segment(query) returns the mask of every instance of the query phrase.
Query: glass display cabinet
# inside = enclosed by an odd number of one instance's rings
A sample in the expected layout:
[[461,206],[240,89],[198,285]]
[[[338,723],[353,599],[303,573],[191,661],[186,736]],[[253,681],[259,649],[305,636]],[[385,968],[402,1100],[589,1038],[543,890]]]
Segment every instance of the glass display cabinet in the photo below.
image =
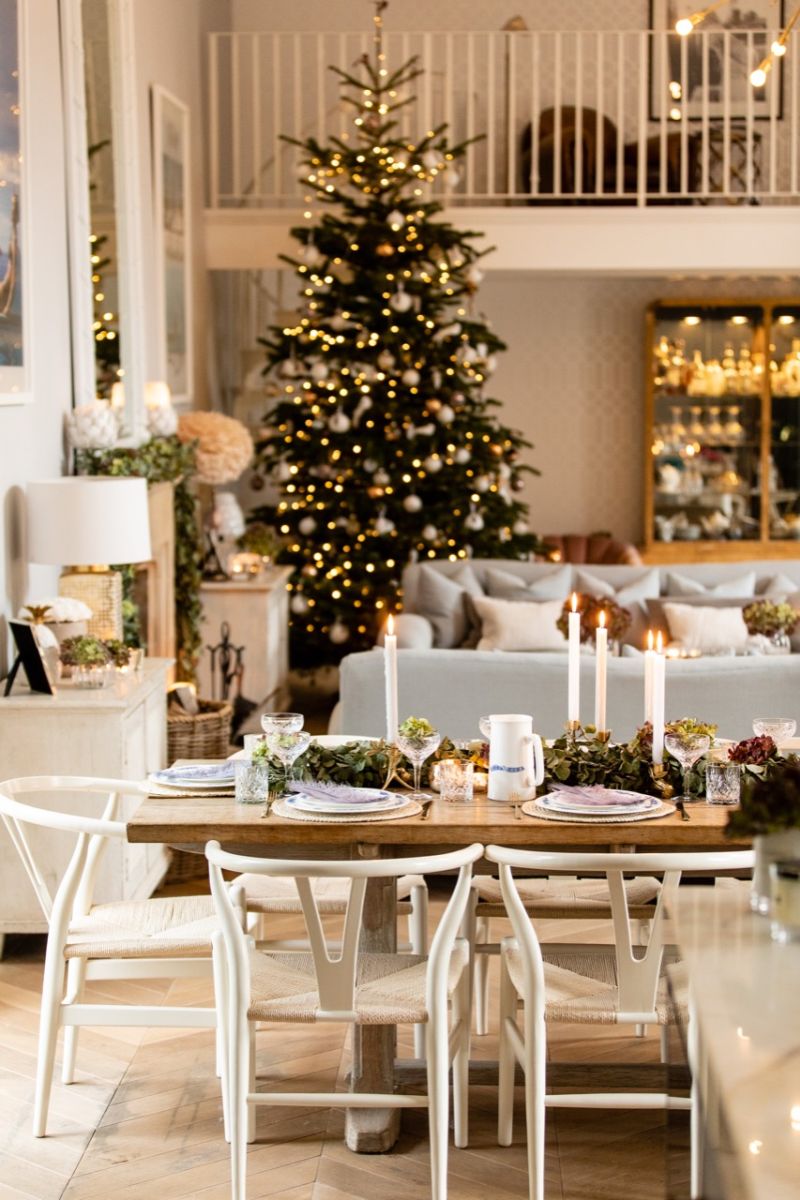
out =
[[800,300],[793,301],[694,303],[686,301],[657,302],[649,308],[647,322],[645,553],[650,562],[800,556]]

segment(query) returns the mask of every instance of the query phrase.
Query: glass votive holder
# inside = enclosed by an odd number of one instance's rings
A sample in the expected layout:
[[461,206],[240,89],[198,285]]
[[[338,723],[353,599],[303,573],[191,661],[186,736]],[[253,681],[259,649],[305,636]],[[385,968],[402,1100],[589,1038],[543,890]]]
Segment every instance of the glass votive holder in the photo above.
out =
[[769,867],[770,879],[771,913],[771,935],[773,940],[784,943],[800,941],[800,859],[784,859],[772,862]]
[[469,803],[473,801],[474,769],[474,764],[469,761],[451,759],[439,761],[438,766],[438,774],[439,792],[442,800],[452,803]]
[[264,804],[268,797],[268,790],[269,774],[267,761],[262,759],[243,759],[234,759],[235,799],[236,803],[247,804]]
[[251,755],[256,748],[264,743],[266,739],[264,734],[251,733],[249,734],[244,734],[243,741],[243,747],[247,755]]
[[711,761],[706,764],[706,799],[708,804],[719,805],[736,805],[740,802],[741,779],[741,766],[737,763]]

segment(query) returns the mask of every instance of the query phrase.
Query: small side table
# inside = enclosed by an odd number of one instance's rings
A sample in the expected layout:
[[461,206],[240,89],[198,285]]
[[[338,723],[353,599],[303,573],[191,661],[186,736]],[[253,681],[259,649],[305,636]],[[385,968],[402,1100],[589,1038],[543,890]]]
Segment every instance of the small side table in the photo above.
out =
[[210,648],[220,643],[222,623],[227,623],[232,646],[244,646],[241,690],[243,695],[263,707],[281,708],[288,704],[288,640],[289,596],[287,585],[292,572],[291,567],[273,567],[251,581],[229,580],[204,582],[200,589],[203,612],[201,627],[203,642],[198,669],[198,686],[201,696],[220,700],[221,680],[213,674]]

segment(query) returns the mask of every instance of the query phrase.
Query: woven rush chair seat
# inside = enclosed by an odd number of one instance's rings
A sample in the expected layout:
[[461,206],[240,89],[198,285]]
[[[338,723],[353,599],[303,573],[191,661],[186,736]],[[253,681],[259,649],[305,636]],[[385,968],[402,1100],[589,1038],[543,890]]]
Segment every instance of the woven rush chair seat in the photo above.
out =
[[[584,879],[568,881],[555,877],[551,879],[519,879],[515,885],[530,916],[568,919],[576,917],[612,917],[607,879]],[[659,881],[654,878],[638,878],[626,881],[625,888],[629,913],[632,918],[645,919],[652,915],[651,903],[659,893]],[[491,876],[475,876],[472,885],[477,895],[483,914],[489,916],[502,915],[505,911],[500,880]],[[488,912],[484,905],[496,906],[497,912]]]
[[[542,947],[545,955],[544,974],[546,994],[545,1021],[559,1023],[600,1024],[618,1024],[619,1006],[616,972],[616,960],[613,948],[607,953],[582,952],[580,948],[560,947],[556,948]],[[685,1023],[688,1016],[688,980],[684,964],[677,963],[671,967],[672,998],[668,997],[666,977],[660,980],[653,1010],[660,1026]],[[524,985],[522,953],[517,949],[509,949],[506,953],[507,969],[517,992],[522,995]]]
[[139,902],[118,902],[93,906],[88,915],[70,920],[64,952],[65,958],[178,957],[211,954],[211,937],[218,924],[211,896],[184,897],[151,899]]
[[[367,953],[359,956],[357,981],[354,996],[354,1023],[361,1025],[427,1023],[426,988],[427,959],[421,956]],[[251,991],[248,1019],[258,1021],[315,1022],[320,1009],[313,958],[310,953],[267,953],[252,951],[250,955]],[[462,973],[468,962],[468,950],[466,946],[456,948],[450,960],[446,995],[451,999]]]
[[[244,887],[247,908],[250,913],[279,914],[294,914],[303,912],[294,879],[263,876],[252,873],[243,873],[234,880],[233,887]],[[320,914],[327,915],[343,914],[346,910],[349,893],[349,879],[314,879],[312,883],[312,889]],[[406,914],[410,907],[408,902],[413,886],[425,886],[422,875],[407,875],[397,880],[398,913]]]

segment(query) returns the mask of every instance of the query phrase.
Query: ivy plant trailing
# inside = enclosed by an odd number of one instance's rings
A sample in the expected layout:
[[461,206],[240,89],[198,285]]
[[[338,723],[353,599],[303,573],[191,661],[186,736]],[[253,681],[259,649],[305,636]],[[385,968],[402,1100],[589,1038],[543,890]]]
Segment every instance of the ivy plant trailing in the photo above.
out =
[[[174,484],[176,660],[179,679],[194,680],[201,641],[200,628],[201,608],[199,592],[201,581],[202,550],[191,483],[196,468],[194,443],[183,444],[176,437],[152,438],[137,448],[78,451],[76,456],[78,472],[83,474],[134,477],[144,477],[149,483],[170,482]],[[141,637],[138,615],[132,593],[134,571],[126,567],[123,571],[126,622],[125,639],[130,644],[139,644]]]

